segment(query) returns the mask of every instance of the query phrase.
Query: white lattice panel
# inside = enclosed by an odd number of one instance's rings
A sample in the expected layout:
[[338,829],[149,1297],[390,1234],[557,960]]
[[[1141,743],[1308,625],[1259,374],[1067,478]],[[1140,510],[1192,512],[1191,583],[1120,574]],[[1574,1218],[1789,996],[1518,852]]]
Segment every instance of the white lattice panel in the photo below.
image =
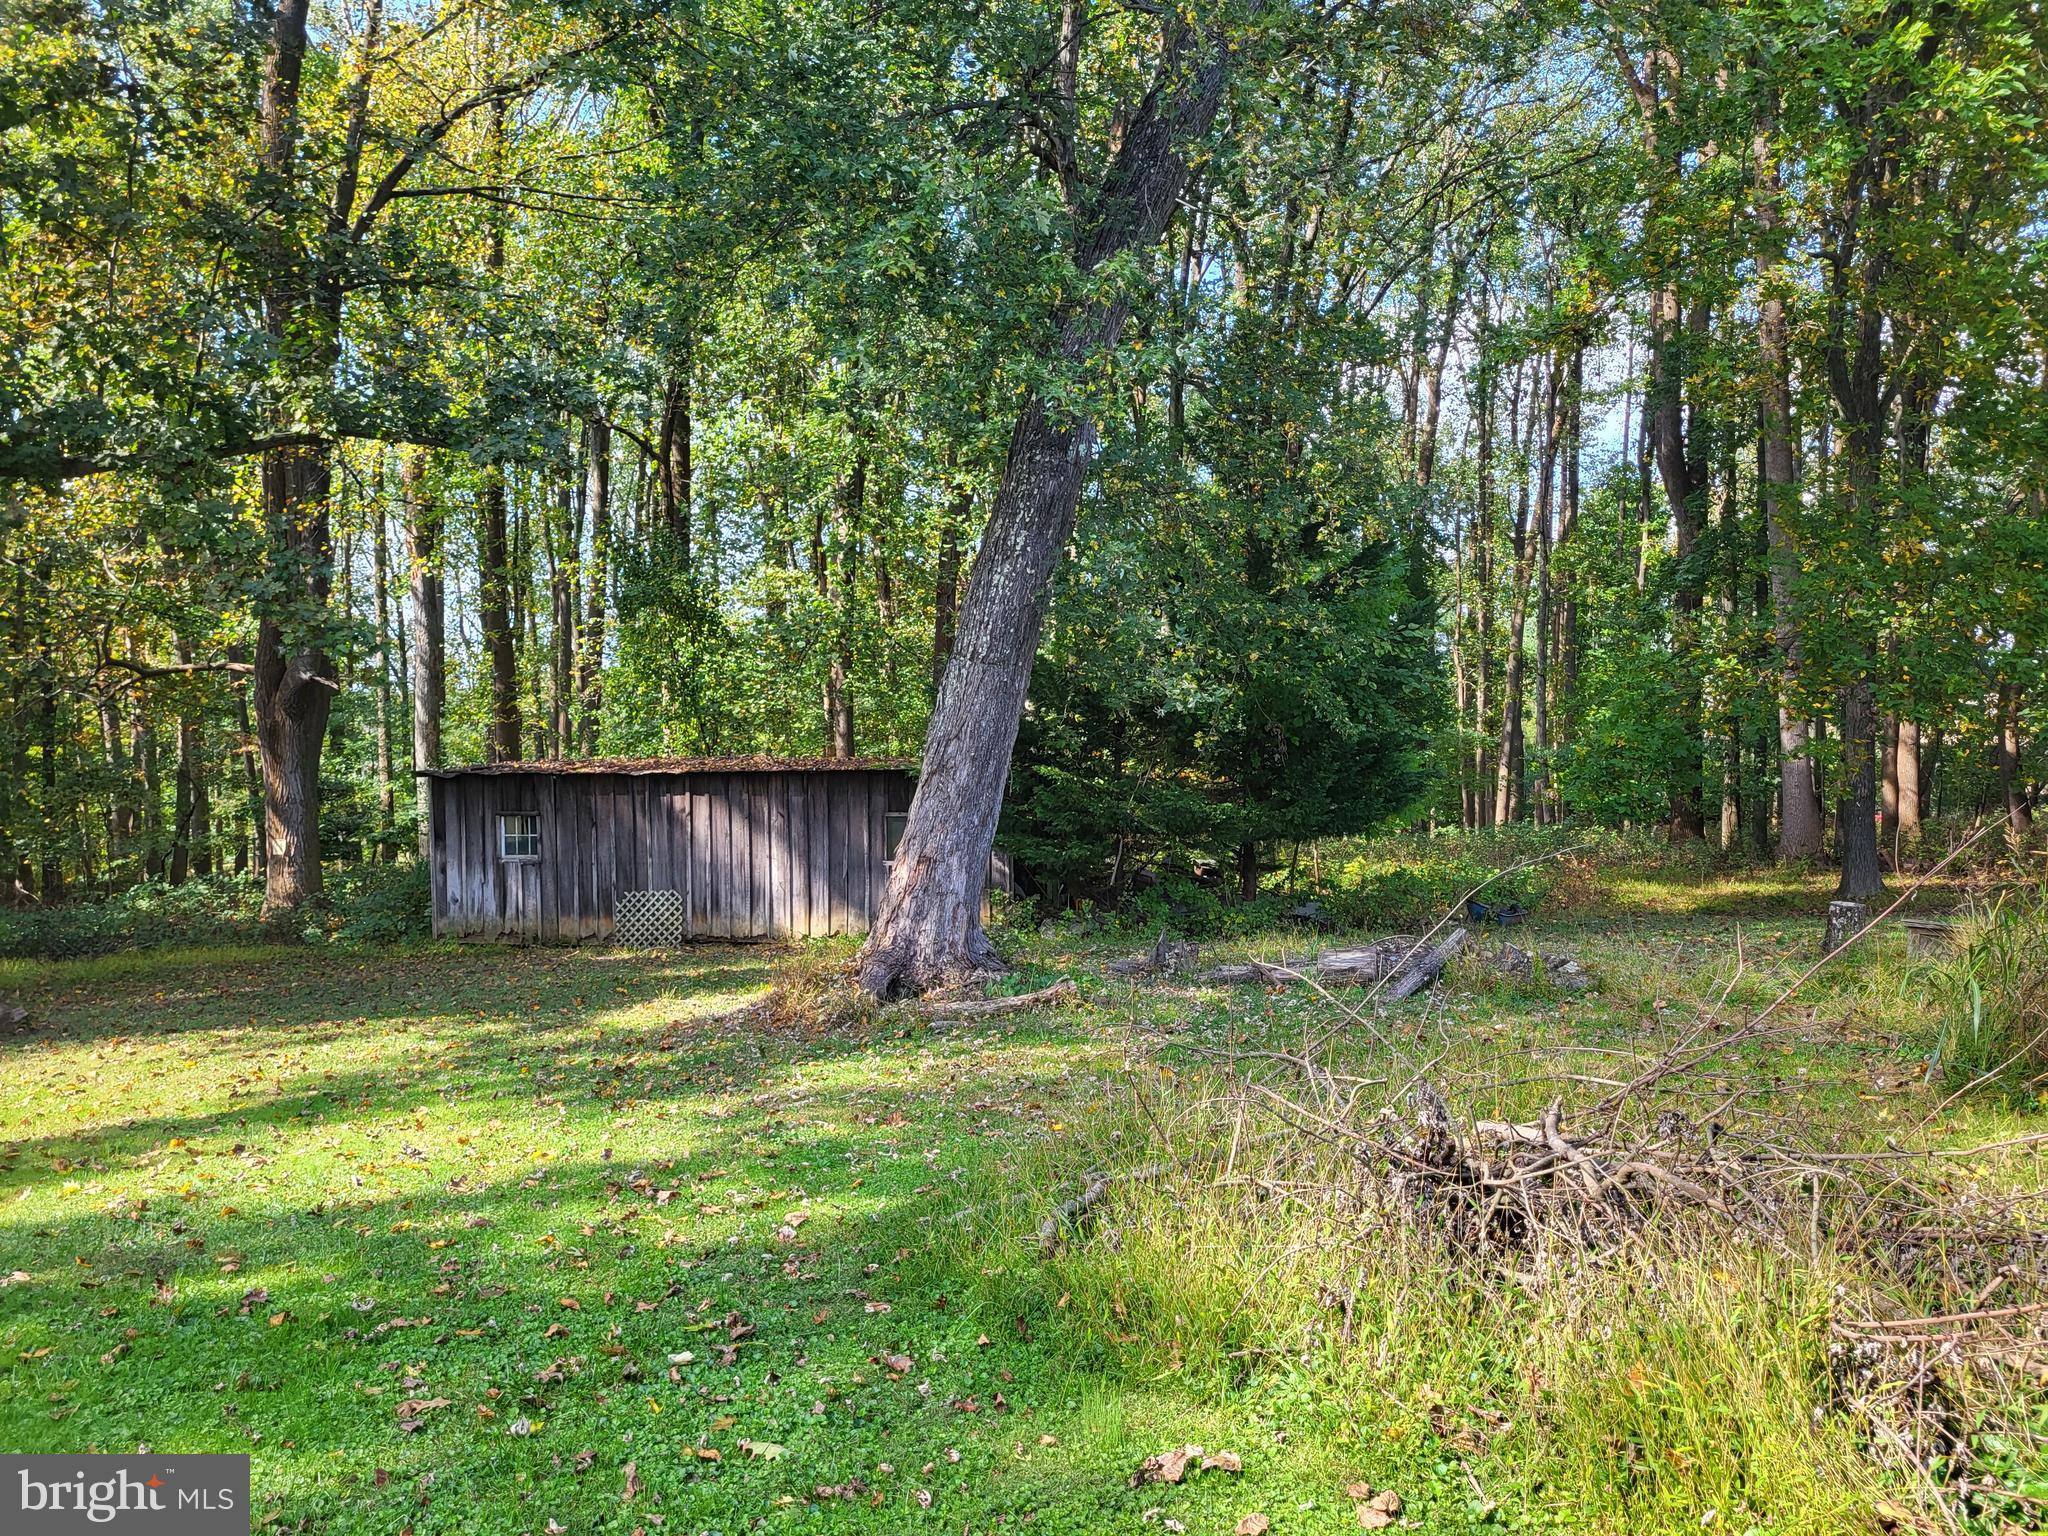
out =
[[614,942],[622,946],[646,948],[669,948],[681,945],[687,937],[687,917],[683,893],[673,890],[618,891],[615,900]]

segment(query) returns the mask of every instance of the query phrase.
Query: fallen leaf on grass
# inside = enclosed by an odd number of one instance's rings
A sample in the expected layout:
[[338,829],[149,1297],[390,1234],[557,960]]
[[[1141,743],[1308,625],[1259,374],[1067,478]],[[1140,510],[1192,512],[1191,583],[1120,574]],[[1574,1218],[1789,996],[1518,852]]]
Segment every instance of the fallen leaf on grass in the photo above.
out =
[[1234,1528],[1233,1536],[1263,1536],[1270,1528],[1270,1518],[1263,1513],[1255,1512],[1246,1515],[1239,1520]]
[[1366,1502],[1360,1503],[1357,1508],[1358,1523],[1363,1530],[1378,1530],[1391,1526],[1402,1508],[1401,1496],[1390,1488],[1375,1494]]
[[413,1398],[404,1400],[396,1405],[397,1416],[402,1419],[415,1418],[424,1412],[450,1406],[451,1400],[443,1397],[429,1399]]
[[637,1462],[629,1461],[623,1467],[623,1483],[622,1502],[631,1502],[642,1490],[642,1483],[637,1473]]
[[1130,1477],[1129,1486],[1136,1488],[1159,1482],[1178,1484],[1182,1481],[1189,1461],[1202,1455],[1202,1447],[1187,1445],[1147,1457]]
[[906,1373],[914,1369],[915,1364],[914,1358],[906,1354],[887,1354],[882,1357],[883,1362],[888,1369],[900,1373]]
[[1240,1456],[1235,1452],[1224,1450],[1204,1457],[1201,1464],[1203,1470],[1217,1469],[1230,1473],[1242,1473],[1242,1462]]
[[771,1442],[743,1439],[738,1442],[739,1447],[753,1457],[766,1460],[778,1459],[786,1455],[786,1447]]

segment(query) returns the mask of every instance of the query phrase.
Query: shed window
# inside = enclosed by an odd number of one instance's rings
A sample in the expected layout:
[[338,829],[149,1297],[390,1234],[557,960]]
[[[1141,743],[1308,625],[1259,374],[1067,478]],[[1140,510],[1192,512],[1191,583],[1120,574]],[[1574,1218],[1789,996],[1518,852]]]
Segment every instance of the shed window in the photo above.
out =
[[499,816],[501,858],[508,860],[524,860],[539,859],[541,852],[540,818],[537,813],[504,813]]
[[885,814],[884,863],[895,861],[899,846],[907,828],[908,812],[891,812]]

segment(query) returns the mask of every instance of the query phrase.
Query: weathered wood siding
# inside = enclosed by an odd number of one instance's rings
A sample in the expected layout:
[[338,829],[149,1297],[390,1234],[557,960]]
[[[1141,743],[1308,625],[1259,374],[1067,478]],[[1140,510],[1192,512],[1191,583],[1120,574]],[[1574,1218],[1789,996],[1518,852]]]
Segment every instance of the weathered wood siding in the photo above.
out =
[[[611,939],[619,892],[674,891],[682,906],[687,938],[741,939],[865,932],[885,884],[885,816],[908,808],[914,787],[908,774],[884,769],[769,772],[456,774],[431,780],[433,916],[436,936],[521,942],[576,942]],[[521,813],[539,816],[541,851],[537,860],[507,860],[500,855],[500,816]]]

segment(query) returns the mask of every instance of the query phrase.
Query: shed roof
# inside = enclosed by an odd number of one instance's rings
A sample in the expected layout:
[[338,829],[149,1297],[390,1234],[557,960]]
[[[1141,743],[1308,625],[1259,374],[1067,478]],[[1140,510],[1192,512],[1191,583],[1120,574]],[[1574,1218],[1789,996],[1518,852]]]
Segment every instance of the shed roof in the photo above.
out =
[[675,775],[679,774],[876,771],[907,771],[917,766],[912,760],[888,757],[806,758],[753,755],[749,756],[682,758],[602,758],[510,761],[422,770],[417,776],[442,779],[478,775],[536,774],[559,775]]

